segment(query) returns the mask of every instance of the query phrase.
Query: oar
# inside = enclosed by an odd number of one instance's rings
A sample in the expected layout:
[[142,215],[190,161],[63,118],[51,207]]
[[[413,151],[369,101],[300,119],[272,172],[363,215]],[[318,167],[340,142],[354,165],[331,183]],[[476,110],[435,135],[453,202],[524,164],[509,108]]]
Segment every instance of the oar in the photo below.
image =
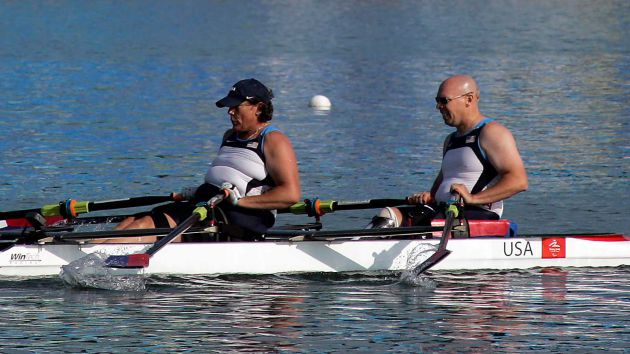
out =
[[186,219],[182,222],[167,235],[157,242],[152,245],[145,253],[126,255],[113,255],[108,257],[105,261],[106,267],[121,268],[144,268],[148,267],[150,258],[161,249],[179,236],[185,232],[197,222],[204,220],[207,216],[207,208],[213,208],[227,196],[222,192],[205,203],[198,204],[191,216]]
[[102,201],[77,201],[72,199],[54,204],[45,205],[38,209],[29,209],[0,212],[0,219],[8,219],[21,218],[32,212],[39,213],[43,216],[48,217],[54,216],[75,217],[80,214],[96,211],[114,209],[135,207],[151,205],[171,201],[173,201],[172,195],[167,196],[148,196]]
[[441,239],[438,248],[435,253],[419,265],[415,267],[412,271],[413,276],[416,277],[434,266],[451,253],[451,251],[446,249],[447,243],[453,227],[454,222],[458,216],[459,212],[458,206],[461,202],[461,196],[458,195],[454,201],[449,201],[449,205],[446,211],[446,219]]
[[305,240],[340,240],[373,237],[384,238],[425,234],[443,229],[439,227],[427,226],[413,226],[411,227],[385,228],[375,229],[361,229],[339,230],[324,231],[320,230],[291,230],[271,229],[264,235],[269,239],[274,237],[284,239],[288,238],[290,241]]
[[323,200],[316,199],[313,201],[307,200],[304,202],[297,203],[286,209],[279,210],[278,213],[308,214],[309,216],[320,215],[340,210],[352,210],[376,208],[391,207],[410,204],[407,199],[376,199],[360,201],[345,201]]

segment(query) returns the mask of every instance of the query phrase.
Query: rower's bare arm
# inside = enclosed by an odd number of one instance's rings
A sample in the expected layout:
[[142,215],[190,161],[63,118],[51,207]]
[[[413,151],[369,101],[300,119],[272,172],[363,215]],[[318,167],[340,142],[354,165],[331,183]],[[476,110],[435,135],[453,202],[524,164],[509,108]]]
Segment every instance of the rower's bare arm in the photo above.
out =
[[408,202],[411,204],[432,204],[435,200],[435,194],[438,188],[442,181],[442,175],[441,170],[433,183],[430,191],[417,192],[407,197]]
[[[433,184],[429,193],[430,193],[430,202],[434,202],[435,200],[435,196],[439,187],[441,184],[443,180],[443,177],[441,169]],[[424,204],[428,204],[428,201],[427,203]]]
[[281,132],[276,131],[268,134],[265,138],[265,142],[264,151],[268,172],[275,182],[276,186],[262,195],[245,197],[239,200],[238,205],[245,208],[264,209],[279,209],[286,208],[300,201],[301,193],[301,189],[296,156],[289,138]]
[[525,168],[513,136],[507,128],[497,122],[491,122],[484,130],[480,138],[481,146],[485,150],[489,160],[496,170],[499,176],[498,182],[485,190],[474,195],[467,203],[472,204],[487,204],[506,199],[520,192],[525,191],[528,187],[528,180]]

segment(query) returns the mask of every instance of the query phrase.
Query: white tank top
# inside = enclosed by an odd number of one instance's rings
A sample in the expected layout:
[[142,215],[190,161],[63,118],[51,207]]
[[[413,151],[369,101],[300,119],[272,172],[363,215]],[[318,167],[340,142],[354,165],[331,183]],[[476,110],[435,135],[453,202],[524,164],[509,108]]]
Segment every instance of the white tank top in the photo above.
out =
[[269,174],[266,168],[263,146],[265,137],[268,133],[279,130],[272,126],[267,126],[257,137],[249,140],[245,140],[239,139],[235,133],[231,134],[224,139],[220,148],[218,154],[210,166],[205,176],[205,182],[220,187],[224,182],[228,182],[235,186],[243,196],[260,195],[275,185]]
[[[464,184],[471,193],[474,194],[486,189],[496,183],[498,179],[498,174],[487,158],[483,150],[480,145],[479,138],[482,128],[492,119],[486,118],[481,122],[472,130],[465,135],[457,136],[455,132],[450,135],[444,152],[441,169],[443,178],[441,183],[436,192],[435,198],[438,203],[447,203],[451,197],[450,189],[452,184],[457,183]],[[503,202],[499,201],[494,203],[483,205],[479,205],[479,207],[492,211],[501,217],[503,210]]]

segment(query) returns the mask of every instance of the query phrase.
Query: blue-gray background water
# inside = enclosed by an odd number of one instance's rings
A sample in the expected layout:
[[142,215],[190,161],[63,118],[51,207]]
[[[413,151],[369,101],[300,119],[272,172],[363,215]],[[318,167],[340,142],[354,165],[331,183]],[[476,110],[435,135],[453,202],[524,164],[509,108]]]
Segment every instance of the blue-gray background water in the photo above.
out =
[[[530,190],[507,201],[504,216],[518,222],[520,233],[621,232],[629,235],[630,92],[630,2],[618,1],[192,1],[0,1],[0,146],[0,210],[31,208],[67,199],[97,200],[169,193],[200,182],[229,122],[226,111],[213,105],[238,80],[255,76],[276,92],[274,123],[291,137],[298,157],[304,198],[351,200],[401,197],[429,188],[439,168],[442,141],[451,128],[444,125],[433,100],[440,81],[458,72],[474,75],[481,88],[481,110],[512,129],[529,173]],[[397,286],[395,274],[331,276],[214,277],[155,279],[146,292],[135,294],[67,289],[56,279],[1,282],[0,303],[4,320],[0,326],[1,348],[40,351],[296,351],[307,352],[376,351],[424,352],[443,351],[625,351],[630,345],[628,268],[618,269],[436,274],[433,289]],[[327,228],[363,227],[373,211],[330,214],[322,218]],[[310,97],[325,94],[334,105],[325,115],[308,107]],[[307,222],[307,218],[282,215],[280,222]]]

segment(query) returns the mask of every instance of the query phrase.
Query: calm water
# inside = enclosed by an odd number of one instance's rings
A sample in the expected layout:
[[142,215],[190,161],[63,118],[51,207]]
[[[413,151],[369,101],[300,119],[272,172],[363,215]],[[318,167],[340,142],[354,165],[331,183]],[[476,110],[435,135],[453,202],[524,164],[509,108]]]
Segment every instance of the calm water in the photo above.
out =
[[478,352],[626,352],[630,344],[628,268],[614,269],[585,269],[434,274],[425,287],[409,287],[397,283],[397,274],[364,274],[249,277],[243,276],[219,277],[154,278],[147,292],[137,293],[67,289],[56,279],[0,282],[3,289],[0,300],[4,320],[0,326],[3,349],[43,351],[55,348],[69,352],[92,351],[126,352],[135,351],[173,352],[177,351],[290,352]]
[[[520,233],[617,231],[630,234],[629,208],[630,119],[630,4],[626,1],[555,1],[134,1],[0,2],[0,128],[6,137],[0,140],[1,210],[30,208],[69,198],[95,200],[168,193],[200,182],[229,123],[226,113],[213,105],[236,80],[255,76],[275,90],[276,124],[292,138],[299,159],[304,197],[343,200],[398,198],[429,187],[439,167],[442,139],[448,132],[433,104],[439,81],[457,72],[475,75],[482,89],[482,111],[512,129],[529,172],[530,190],[507,201],[505,216],[518,222]],[[1,280],[0,307],[5,315],[0,328],[1,348],[40,351],[194,351],[294,351],[309,352],[374,351],[425,352],[444,351],[623,351],[629,346],[628,268],[616,269],[447,274],[435,273],[429,286],[414,288],[396,284],[397,274],[319,275],[302,276],[152,279],[145,293],[68,290],[57,280]],[[328,228],[364,226],[372,211],[324,216]],[[318,114],[306,106],[314,94],[325,94],[334,104],[328,114]],[[282,216],[281,222],[307,222],[306,217]]]

